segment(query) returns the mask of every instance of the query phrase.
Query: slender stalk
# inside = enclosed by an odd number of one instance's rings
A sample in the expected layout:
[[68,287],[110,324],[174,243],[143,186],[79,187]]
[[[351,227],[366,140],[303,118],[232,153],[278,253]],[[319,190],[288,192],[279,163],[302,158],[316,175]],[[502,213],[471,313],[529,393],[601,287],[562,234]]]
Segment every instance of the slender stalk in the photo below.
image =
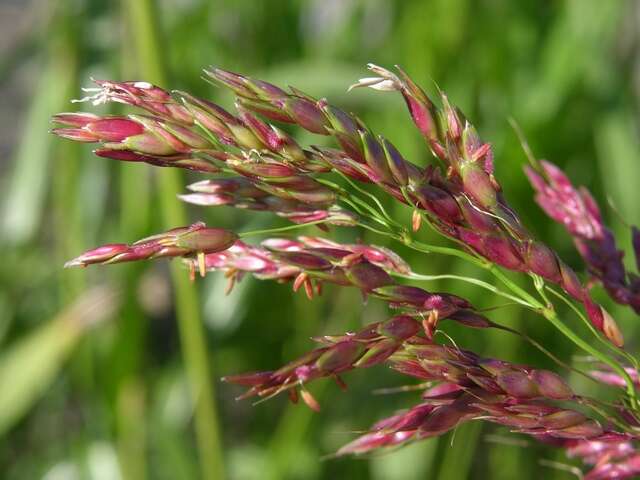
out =
[[590,375],[564,362],[537,341],[528,335],[515,329],[499,324],[494,323],[493,327],[518,336],[530,344],[548,357],[560,366],[566,369],[566,370],[574,372],[582,376],[599,385],[602,383]]
[[[352,194],[335,183],[325,179],[316,178],[316,181],[333,189],[340,197],[340,199],[356,210],[358,213],[369,216],[371,220],[373,220],[390,229],[392,228],[391,224],[386,213],[384,217],[371,205],[359,197]],[[371,194],[358,187],[359,191],[371,196]],[[368,214],[362,211],[361,206],[369,212]],[[376,198],[376,202],[382,207],[379,201]],[[399,226],[397,223],[391,220],[392,223]]]
[[406,275],[398,274],[394,274],[394,276],[398,276],[402,278],[425,281],[434,281],[446,279],[458,280],[461,281],[479,286],[499,296],[509,299],[518,304],[531,309],[536,309],[532,305],[518,297],[510,294],[501,290],[492,284],[475,278],[451,274],[431,275],[425,275],[412,272]]
[[[110,360],[115,389],[117,424],[117,449],[119,463],[124,479],[136,479],[144,480],[149,477],[147,461],[150,439],[155,438],[150,432],[146,410],[148,406],[147,396],[149,388],[141,372],[141,367],[147,347],[149,323],[139,301],[136,287],[144,267],[141,265],[129,264],[118,270],[119,281],[122,285],[124,294],[123,303],[119,316],[128,319],[118,325],[118,334]],[[150,230],[151,172],[143,166],[123,163],[117,169],[118,183],[120,192],[119,227],[121,237],[144,237]],[[126,25],[122,34],[120,70],[122,78],[134,78],[138,76],[137,66],[134,56],[130,55],[130,47],[133,38],[132,25]],[[114,104],[111,107],[116,115],[125,113],[122,105]]]
[[[577,335],[560,320],[552,305],[541,292],[542,299],[546,301],[547,305],[545,305],[512,281],[494,265],[473,256],[463,251],[446,247],[428,245],[414,240],[405,234],[401,236],[390,232],[377,232],[404,242],[408,246],[416,250],[428,253],[441,253],[458,257],[470,262],[488,271],[509,288],[515,295],[509,294],[486,282],[476,279],[454,275],[427,276],[413,273],[402,277],[419,280],[433,280],[445,278],[455,279],[475,284],[529,308],[538,311],[562,333],[579,347],[608,365],[623,377],[627,383],[627,393],[633,405],[637,405],[635,389],[632,380],[625,370],[615,361],[603,354]],[[243,233],[241,237],[267,233],[274,233],[303,227],[306,225],[294,225],[285,227]],[[324,222],[312,222],[310,225]],[[364,223],[360,225],[368,229]],[[537,287],[540,282],[536,282]]]
[[144,480],[148,477],[146,461],[146,452],[148,437],[145,412],[147,404],[145,385],[140,379],[130,378],[120,388],[117,402],[119,438],[117,448],[124,479]]
[[[80,168],[79,145],[67,142],[56,142],[54,152],[56,159],[64,164],[64,168],[60,168],[58,174],[53,177],[52,182],[53,188],[52,194],[55,214],[57,232],[62,232],[57,240],[57,245],[59,250],[60,264],[82,248],[82,233],[86,230],[81,223],[82,219],[81,210],[76,207],[80,204],[77,186],[80,182]],[[49,48],[52,68],[59,79],[57,88],[61,90],[60,97],[65,98],[74,95],[78,88],[76,76],[78,71],[79,44],[77,27],[70,26],[70,21],[64,13],[62,8],[58,8],[54,17],[54,30]],[[83,288],[83,275],[64,273],[60,277],[61,295],[64,304],[70,302]]]
[[[225,477],[219,429],[215,403],[214,388],[211,380],[212,376],[198,302],[197,293],[178,263],[173,263],[171,267],[172,278],[175,290],[176,312],[183,354],[195,412],[195,427],[202,475],[204,479],[219,480]],[[161,85],[166,83],[166,73],[160,47],[156,2],[152,0],[125,0],[129,20],[131,21],[140,72],[150,81]],[[183,205],[175,199],[180,190],[180,173],[172,169],[163,169],[158,175],[163,223],[170,228],[188,223]]]
[[[632,407],[637,410],[638,402],[634,385],[632,379],[621,365],[614,359],[610,358],[592,346],[576,334],[560,320],[553,305],[544,294],[544,280],[540,277],[534,276],[534,285],[546,305],[542,303],[522,288],[509,279],[496,265],[461,250],[444,247],[429,245],[412,239],[408,233],[403,231],[401,235],[390,235],[405,243],[408,247],[427,253],[439,253],[464,259],[488,271],[525,302],[538,311],[562,333],[581,349],[597,358],[609,366],[625,380],[627,394]],[[554,291],[552,292],[558,296],[573,307],[576,312],[589,326],[592,332],[599,340],[603,341],[599,333],[595,330],[581,313],[563,296]],[[433,227],[427,216],[427,223]]]
[[555,312],[547,310],[544,315],[555,327],[575,344],[583,350],[607,365],[611,368],[624,379],[627,385],[626,390],[628,396],[634,409],[637,409],[637,401],[635,389],[632,379],[622,366],[616,361],[605,355],[595,348],[589,343],[577,335],[566,325],[561,321]]
[[560,299],[573,310],[576,314],[598,339],[603,344],[614,353],[622,355],[637,371],[640,367],[637,359],[627,352],[614,346],[608,341],[603,338],[596,330],[591,323],[579,309],[570,301],[564,296],[549,286],[545,286],[546,289],[555,296]]
[[238,234],[240,238],[244,238],[252,236],[277,233],[304,228],[309,226],[322,224],[326,224],[327,220],[323,219],[323,220],[314,221],[301,224],[290,225],[268,229],[264,229],[244,232]]
[[346,180],[354,189],[372,199],[386,220],[393,225],[400,227],[400,226],[387,212],[382,204],[377,197],[373,194],[367,191],[343,173],[342,172],[338,172],[340,176]]
[[[85,168],[81,161],[79,145],[66,142],[55,142],[50,157],[54,160],[57,173],[51,180],[51,209],[55,223],[57,263],[61,264],[85,246],[85,235],[86,229],[85,219],[79,206],[83,204],[82,191],[78,186],[81,182]],[[44,84],[46,89],[52,88],[58,97],[50,108],[59,106],[69,107],[65,100],[78,92],[78,73],[81,67],[83,26],[74,20],[69,11],[72,2],[62,1],[54,7],[48,47],[49,63],[44,73]],[[78,347],[75,360],[72,364],[75,377],[85,389],[90,390],[96,386],[96,379],[94,347],[93,342],[82,342]],[[60,305],[66,305],[78,298],[86,288],[86,274],[82,272],[63,272],[58,280]],[[47,171],[46,165],[41,165],[40,169]],[[35,189],[30,185],[27,191],[31,192]],[[30,181],[38,184],[31,176]],[[46,216],[43,210],[40,215]],[[50,113],[44,110],[45,115]]]
[[401,237],[395,237],[399,240],[404,242],[409,248],[426,253],[437,253],[457,257],[469,262],[490,272],[493,276],[497,278],[515,294],[532,307],[542,309],[545,307],[534,297],[525,290],[512,281],[494,265],[461,250],[453,248],[440,246],[430,245],[414,240],[406,234]]

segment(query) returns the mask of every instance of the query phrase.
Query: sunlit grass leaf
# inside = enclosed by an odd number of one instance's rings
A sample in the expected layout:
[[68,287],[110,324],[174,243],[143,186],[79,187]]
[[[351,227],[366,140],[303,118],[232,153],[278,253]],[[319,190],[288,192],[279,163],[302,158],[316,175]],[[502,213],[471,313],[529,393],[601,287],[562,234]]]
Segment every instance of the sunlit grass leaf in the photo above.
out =
[[54,104],[57,98],[58,84],[52,71],[44,72],[32,97],[32,102],[23,127],[21,140],[18,145],[14,159],[14,168],[9,182],[3,207],[2,236],[14,242],[19,242],[29,239],[33,234],[42,215],[43,200],[47,189],[48,173],[48,153],[53,137],[45,133],[49,128],[49,116],[55,108]]
[[86,292],[72,305],[63,311],[53,319],[14,342],[0,356],[0,435],[6,433],[31,407],[46,390],[58,373],[75,345],[88,328],[108,318],[117,307],[114,291],[101,287]]

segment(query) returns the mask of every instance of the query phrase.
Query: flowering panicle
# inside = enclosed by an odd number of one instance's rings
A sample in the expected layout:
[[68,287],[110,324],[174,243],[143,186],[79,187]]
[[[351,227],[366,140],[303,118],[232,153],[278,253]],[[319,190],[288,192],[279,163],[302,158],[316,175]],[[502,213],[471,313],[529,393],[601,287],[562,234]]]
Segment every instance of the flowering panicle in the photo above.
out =
[[[526,167],[526,173],[536,192],[536,201],[551,218],[564,226],[573,238],[576,247],[593,277],[603,285],[613,300],[621,304],[631,306],[636,313],[640,313],[640,277],[632,272],[627,272],[622,261],[624,254],[616,245],[614,235],[603,222],[600,210],[594,198],[586,188],[575,189],[566,175],[558,167],[547,161],[540,161],[539,172],[530,167]],[[640,263],[640,234],[637,228],[632,227],[631,231],[636,259],[636,265]]]
[[[623,388],[626,384],[625,381],[620,374],[611,370],[611,368],[605,365],[597,365],[597,367],[589,372],[591,376],[606,384]],[[624,369],[627,374],[636,385],[640,386],[640,378],[638,373],[634,368],[628,367]]]
[[99,87],[82,89],[86,92],[94,94],[73,102],[75,103],[89,101],[95,106],[111,102],[133,105],[146,111],[153,115],[170,119],[177,123],[187,125],[193,124],[193,119],[184,107],[176,104],[169,93],[162,89],[147,82],[137,81],[119,82],[100,80],[93,80]]
[[346,387],[340,375],[350,370],[368,367],[385,362],[398,372],[430,382],[422,397],[422,403],[375,423],[369,431],[339,449],[336,455],[361,454],[382,448],[395,447],[426,438],[441,435],[468,421],[483,420],[507,427],[513,431],[529,435],[536,439],[565,449],[570,457],[579,457],[594,467],[584,479],[632,478],[640,472],[640,454],[636,448],[634,435],[618,432],[575,409],[558,407],[554,403],[561,401],[572,403],[577,407],[583,403],[562,378],[552,372],[478,356],[472,352],[434,343],[421,335],[419,325],[410,316],[401,315],[370,325],[360,331],[339,336],[325,336],[315,339],[324,345],[275,371],[260,372],[224,377],[225,381],[249,387],[240,398],[256,396],[267,398],[285,392],[295,404],[300,396],[311,409],[319,410],[319,404],[306,389],[305,384],[318,378],[329,377],[335,379],[339,386]]
[[640,474],[640,453],[629,437],[612,433],[606,433],[601,436],[591,440],[569,440],[563,442],[569,457],[579,457],[587,464],[594,466],[584,477],[584,480],[602,480],[615,479],[623,480],[635,478]]
[[363,368],[386,362],[399,372],[437,384],[426,389],[419,404],[374,424],[370,431],[342,447],[336,454],[361,454],[386,447],[394,447],[448,432],[462,423],[473,420],[485,420],[566,449],[569,456],[580,456],[586,463],[597,465],[585,478],[619,478],[606,476],[614,472],[628,479],[638,472],[637,452],[631,435],[616,432],[575,409],[557,407],[554,402],[562,401],[580,405],[580,400],[564,380],[555,373],[479,356],[471,352],[434,343],[420,335],[421,328],[411,317],[401,315],[370,325],[360,331],[339,336],[325,336],[318,339],[322,346],[275,371],[251,373],[225,377],[225,381],[249,387],[240,398],[256,396],[267,398],[287,391],[291,401],[296,402],[300,396],[315,411],[320,405],[304,387],[309,381],[325,377],[334,378],[342,388],[345,384],[339,375],[353,369]]
[[52,120],[61,126],[52,130],[56,135],[82,142],[99,142],[103,145],[95,151],[96,155],[124,161],[143,162],[158,166],[169,166],[189,169],[207,173],[232,172],[242,177],[217,179],[207,188],[200,182],[194,185],[195,193],[182,196],[182,200],[203,205],[226,205],[273,212],[296,223],[323,223],[346,226],[355,224],[356,214],[336,205],[337,197],[336,192],[315,180],[310,173],[325,172],[331,169],[311,151],[303,151],[292,137],[276,127],[265,123],[246,110],[239,108],[239,115],[235,116],[215,104],[182,92],[170,93],[158,87],[142,82],[99,82],[98,94],[90,98],[96,103],[111,101],[128,104],[141,108],[155,115],[101,116],[88,113],[68,113],[55,115]]
[[458,388],[454,384],[444,383],[426,391],[423,397],[423,402],[412,408],[376,423],[369,432],[339,449],[338,454],[361,454],[383,447],[395,446],[430,437],[441,435],[467,421],[480,419],[508,427],[515,432],[531,435],[537,438],[543,438],[568,440],[597,438],[605,433],[598,422],[575,410],[558,408],[540,401],[518,400],[499,394],[491,394],[479,388]]
[[[545,399],[550,400],[571,400],[575,395],[562,378],[550,371],[532,369],[493,359],[484,359],[471,352],[436,344],[425,336],[421,335],[422,327],[411,315],[398,315],[386,321],[370,325],[358,332],[337,336],[324,336],[316,339],[327,346],[312,351],[275,372],[225,377],[228,381],[252,386],[243,397],[257,395],[261,396],[270,395],[321,377],[332,376],[354,368],[367,367],[386,361],[390,362],[392,368],[402,373],[424,380],[444,382],[450,386],[455,383],[456,397],[468,389],[480,389],[487,393],[519,400]],[[447,399],[455,392],[448,391]]]
[[255,183],[244,177],[228,177],[197,182],[186,187],[193,193],[179,195],[180,199],[188,203],[205,206],[214,206],[227,205],[235,208],[273,212],[282,217],[299,224],[319,222],[340,226],[352,226],[357,224],[357,215],[336,205],[318,204],[306,202],[293,198],[283,198],[283,195],[274,195],[263,189],[257,187]]
[[[356,333],[339,336],[324,336],[316,339],[325,346],[316,349],[275,371],[245,374],[225,377],[224,381],[249,386],[249,390],[240,398],[245,398],[257,395],[263,397],[272,396],[287,390],[292,401],[296,402],[298,397],[295,388],[300,387],[304,390],[304,384],[312,380],[323,377],[334,377],[340,386],[345,386],[338,375],[354,368],[365,368],[383,362],[401,347],[404,340],[415,335],[420,329],[420,325],[411,317],[404,315],[398,315],[386,321],[371,325]],[[302,399],[313,409],[319,409],[318,404],[307,391]]]
[[375,423],[369,431],[339,449],[336,455],[361,454],[382,448],[395,447],[448,432],[467,421],[482,420],[508,427],[512,431],[529,435],[538,440],[566,449],[568,456],[582,458],[585,463],[594,466],[584,479],[632,478],[640,473],[640,454],[636,448],[633,435],[617,432],[573,408],[562,408],[555,405],[557,401],[573,403],[578,408],[582,403],[565,381],[555,373],[493,359],[480,357],[472,352],[437,344],[421,336],[419,324],[409,316],[399,315],[388,320],[370,325],[360,331],[339,336],[325,336],[315,339],[324,345],[275,371],[260,372],[224,377],[225,381],[249,387],[240,398],[256,396],[267,398],[286,392],[294,404],[300,397],[311,409],[320,410],[320,405],[306,388],[307,383],[318,378],[331,377],[344,389],[345,385],[340,375],[350,370],[369,367],[384,362],[390,363],[396,371],[430,382],[418,405]]
[[623,344],[619,330],[593,301],[572,270],[547,246],[533,238],[526,230],[513,210],[507,205],[493,171],[493,155],[490,145],[481,141],[475,129],[449,101],[446,96],[442,96],[443,107],[439,109],[403,71],[400,77],[378,66],[369,66],[379,77],[364,79],[351,87],[365,87],[402,93],[415,123],[427,141],[434,154],[448,166],[444,173],[432,166],[422,169],[406,160],[393,144],[383,137],[377,137],[357,118],[330,104],[325,99],[317,100],[296,90],[289,93],[271,84],[217,68],[204,71],[211,77],[234,91],[238,103],[273,120],[296,124],[314,133],[334,136],[341,150],[315,147],[314,152],[335,170],[357,181],[377,184],[396,199],[428,214],[431,221],[442,233],[461,242],[476,253],[505,268],[535,274],[560,285],[569,295],[583,303],[594,326],[617,345]]
[[[254,246],[243,241],[246,236],[282,230],[236,233],[196,223],[128,244],[109,244],[89,251],[68,262],[66,266],[83,266],[167,257],[181,257],[191,273],[221,270],[229,280],[229,290],[245,275],[292,284],[294,291],[303,289],[309,298],[321,294],[324,284],[357,288],[365,296],[379,299],[396,311],[392,318],[343,335],[317,337],[320,347],[275,371],[228,376],[224,380],[249,387],[243,396],[267,398],[286,391],[293,402],[301,399],[316,411],[320,406],[304,385],[317,378],[331,377],[343,387],[342,373],[386,362],[397,372],[432,383],[417,406],[374,424],[372,430],[344,447],[337,454],[362,453],[442,434],[469,420],[487,420],[562,448],[594,466],[585,479],[628,478],[640,472],[640,457],[634,444],[640,428],[636,370],[599,351],[562,323],[545,293],[545,281],[558,285],[570,296],[582,303],[593,326],[619,348],[624,341],[614,319],[593,300],[572,269],[549,247],[531,236],[507,202],[494,175],[493,149],[443,93],[438,107],[401,69],[398,74],[371,64],[375,77],[361,79],[354,86],[401,93],[414,123],[441,166],[420,167],[407,160],[389,140],[374,133],[356,116],[292,87],[287,91],[266,82],[217,68],[204,71],[210,78],[232,90],[236,97],[234,114],[211,102],[180,91],[170,92],[145,82],[97,81],[86,100],[96,105],[114,101],[141,109],[144,114],[98,116],[90,113],[62,113],[54,116],[54,134],[77,141],[98,143],[97,156],[164,167],[177,167],[220,176],[192,183],[179,199],[195,205],[231,207],[272,213],[293,223],[286,230],[308,225],[361,227],[400,241],[415,251],[453,253],[487,269],[510,290],[506,293],[482,280],[458,277],[541,313],[567,337],[599,361],[590,378],[625,389],[626,399],[603,409],[592,400],[579,396],[554,372],[483,357],[465,350],[434,343],[434,336],[440,320],[450,320],[471,328],[497,328],[518,333],[492,322],[461,297],[402,284],[396,278],[427,280],[390,249],[366,244],[342,244],[322,237],[270,238]],[[625,271],[611,232],[603,225],[599,209],[586,190],[577,192],[558,168],[543,162],[540,171],[528,170],[538,201],[551,217],[567,226],[592,273],[617,301],[639,310],[639,277]],[[465,251],[427,245],[413,239],[410,230],[392,218],[376,196],[353,182],[372,184],[414,210],[411,228],[418,230],[423,219]],[[336,147],[301,146],[290,134],[270,122],[294,124],[314,134],[333,137]],[[538,300],[505,277],[496,266],[531,275],[542,300]],[[640,233],[633,228],[633,245],[640,268]],[[357,192],[337,184],[328,175],[339,173]],[[579,411],[589,407],[598,413],[601,422]],[[562,363],[542,346],[532,341],[553,359]]]
[[[493,326],[486,318],[473,311],[473,306],[466,300],[448,293],[430,292],[418,287],[397,284],[391,275],[405,275],[410,273],[409,267],[398,255],[382,247],[357,244],[343,244],[316,237],[299,237],[298,241],[284,238],[267,239],[258,247],[239,241],[226,250],[204,255],[202,265],[209,271],[221,270],[229,280],[228,292],[245,274],[250,273],[256,278],[292,282],[294,291],[303,288],[309,299],[321,293],[323,283],[359,288],[363,294],[386,301],[392,308],[401,309],[408,315],[421,320],[426,335],[431,337],[439,320],[448,318],[471,327],[484,328]],[[195,271],[199,260],[187,259],[190,270]]]
[[500,401],[497,396],[491,396],[475,391],[464,391],[449,384],[441,384],[424,393],[424,402],[374,424],[370,431],[341,448],[337,455],[362,454],[382,448],[395,447],[449,431],[466,421],[480,419],[507,426],[516,431],[530,435],[539,441],[565,449],[569,457],[579,458],[592,467],[582,478],[586,480],[632,479],[640,475],[640,453],[631,436],[604,430],[597,423],[576,410],[562,409],[538,402],[518,403]]
[[107,116],[101,117],[87,113],[64,113],[55,115],[52,120],[63,127],[53,129],[52,133],[62,137],[78,141],[92,143],[99,142],[103,145],[95,151],[96,155],[123,161],[148,163],[157,166],[171,166],[211,173],[218,172],[219,168],[211,162],[217,153],[210,142],[187,127],[158,118],[139,115],[130,115],[126,117]]
[[190,226],[175,228],[163,233],[146,238],[129,245],[120,243],[104,245],[88,251],[66,263],[64,267],[71,267],[78,266],[85,267],[92,264],[109,264],[167,257],[188,257],[214,253],[231,247],[239,238],[236,234],[228,230],[217,228],[208,228],[203,222],[197,222]]

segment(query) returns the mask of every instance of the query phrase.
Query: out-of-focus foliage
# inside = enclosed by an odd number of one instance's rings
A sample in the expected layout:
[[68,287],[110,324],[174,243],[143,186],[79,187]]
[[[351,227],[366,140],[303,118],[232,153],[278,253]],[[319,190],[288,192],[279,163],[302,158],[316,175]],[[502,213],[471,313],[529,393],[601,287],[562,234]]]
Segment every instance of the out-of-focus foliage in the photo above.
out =
[[[194,479],[202,476],[194,432],[200,417],[193,414],[166,262],[63,272],[63,261],[101,242],[135,239],[163,228],[156,173],[146,165],[123,165],[93,157],[89,150],[47,135],[49,115],[78,107],[67,99],[80,97],[90,78],[132,79],[149,70],[129,17],[133,0],[106,2],[96,0],[0,1],[0,172],[0,235],[3,252],[0,270],[0,477],[7,479]],[[640,223],[638,119],[640,76],[639,2],[628,0],[513,1],[509,0],[310,0],[306,1],[204,0],[141,1],[155,13],[163,43],[153,45],[155,62],[168,72],[169,88],[183,89],[225,103],[231,98],[200,79],[201,68],[213,64],[285,85],[290,84],[359,113],[368,124],[394,141],[411,161],[424,164],[430,159],[399,98],[361,91],[346,94],[346,87],[364,75],[367,61],[386,66],[400,65],[432,92],[441,87],[464,111],[496,149],[496,169],[510,201],[532,230],[549,241],[571,265],[580,265],[567,236],[535,207],[521,167],[526,160],[507,119],[512,116],[521,126],[536,154],[562,166],[578,184],[588,185],[604,203],[607,195],[626,221]],[[311,387],[324,408],[319,415],[277,399],[255,406],[233,400],[240,390],[216,381],[221,375],[276,367],[310,348],[310,335],[342,332],[386,317],[384,306],[374,301],[362,306],[357,292],[328,287],[323,297],[310,302],[284,287],[247,279],[225,298],[223,277],[212,275],[197,283],[214,381],[227,476],[236,479],[370,478],[374,479],[571,478],[567,472],[540,466],[539,459],[569,462],[552,449],[507,436],[506,431],[471,423],[450,436],[429,440],[386,455],[360,459],[321,460],[373,421],[413,402],[412,392],[373,396],[371,390],[399,382],[381,367],[349,376],[350,392],[344,395],[335,385],[323,382]],[[532,348],[503,333],[473,333],[448,326],[462,346],[517,362],[553,367]],[[512,306],[493,311],[490,318],[528,333],[564,359],[572,360],[573,349],[537,317]],[[124,292],[109,319],[89,329],[81,313],[64,313],[72,303],[105,282]],[[223,208],[189,210],[189,217],[240,231],[267,227],[277,220],[267,215],[247,215]],[[467,266],[444,259],[400,251],[419,273],[472,273]],[[462,294],[483,308],[501,304],[464,284],[443,281],[431,288]],[[630,348],[638,350],[637,318],[602,299],[621,325]],[[367,233],[338,230],[335,237],[385,243]],[[623,236],[626,230],[612,208],[607,217]],[[394,204],[393,213],[407,222],[409,212]],[[588,393],[591,386],[572,377],[575,388]],[[301,143],[320,141],[297,131]]]

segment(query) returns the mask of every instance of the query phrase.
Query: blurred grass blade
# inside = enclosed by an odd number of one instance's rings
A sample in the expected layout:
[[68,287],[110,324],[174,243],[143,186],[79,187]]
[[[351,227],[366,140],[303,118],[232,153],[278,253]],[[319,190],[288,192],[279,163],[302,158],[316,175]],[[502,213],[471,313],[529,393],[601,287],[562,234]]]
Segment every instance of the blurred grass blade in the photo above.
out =
[[[211,371],[197,293],[178,261],[171,263],[171,273],[175,292],[176,312],[182,352],[189,381],[195,417],[194,421],[203,478],[214,480],[225,478],[223,458]],[[137,59],[139,63],[139,72],[148,81],[166,87],[166,74],[159,25],[157,6],[154,0],[131,0],[123,3],[129,17],[136,46]],[[166,228],[187,224],[187,215],[183,204],[176,199],[182,188],[181,175],[174,169],[162,169],[158,172],[160,204],[163,222]]]
[[431,478],[430,474],[434,472],[434,465],[438,465],[436,456],[438,444],[438,438],[430,438],[415,443],[380,456],[372,456],[369,461],[371,466],[370,471],[373,480],[422,480]]
[[[596,145],[601,174],[599,177],[602,181],[605,190],[610,196],[620,215],[629,222],[638,221],[640,210],[640,192],[635,181],[628,181],[632,179],[637,179],[640,175],[640,165],[638,161],[640,157],[640,146],[635,128],[635,121],[631,113],[623,111],[603,117],[595,128]],[[627,228],[623,225],[621,238],[628,238]],[[614,225],[619,222],[610,222]]]
[[145,456],[147,437],[146,413],[147,403],[145,385],[138,379],[131,378],[120,388],[117,402],[119,439],[118,450],[118,455],[124,478],[129,479],[143,480],[147,477]]
[[442,437],[439,442],[451,442],[451,445],[446,445],[446,449],[442,459],[442,463],[438,475],[438,480],[447,480],[471,478],[475,478],[475,475],[470,475],[473,460],[476,449],[479,436],[482,426],[479,421],[472,421],[462,425],[456,429],[452,437]]
[[105,320],[113,313],[117,306],[116,295],[112,290],[105,287],[97,287],[85,293],[73,304],[53,319],[12,344],[0,355],[0,436],[6,433],[31,407],[46,390],[52,382],[77,343],[88,328]]
[[49,187],[50,175],[50,152],[54,137],[45,133],[50,127],[50,116],[55,112],[63,109],[68,101],[67,95],[71,91],[76,80],[77,66],[77,53],[70,48],[75,40],[75,30],[68,27],[79,24],[71,20],[67,5],[62,2],[55,2],[45,31],[47,36],[45,54],[38,57],[37,73],[30,105],[13,161],[13,171],[7,187],[7,193],[4,199],[1,236],[11,243],[20,243],[30,240],[36,232],[43,216],[46,194]]
[[22,136],[13,161],[14,168],[7,187],[8,191],[4,200],[2,222],[2,236],[11,243],[20,243],[28,240],[35,233],[42,214],[43,203],[48,181],[48,155],[53,136],[43,133],[49,129],[49,119],[51,112],[55,110],[58,93],[66,82],[52,68],[43,72],[36,87],[23,129]]

